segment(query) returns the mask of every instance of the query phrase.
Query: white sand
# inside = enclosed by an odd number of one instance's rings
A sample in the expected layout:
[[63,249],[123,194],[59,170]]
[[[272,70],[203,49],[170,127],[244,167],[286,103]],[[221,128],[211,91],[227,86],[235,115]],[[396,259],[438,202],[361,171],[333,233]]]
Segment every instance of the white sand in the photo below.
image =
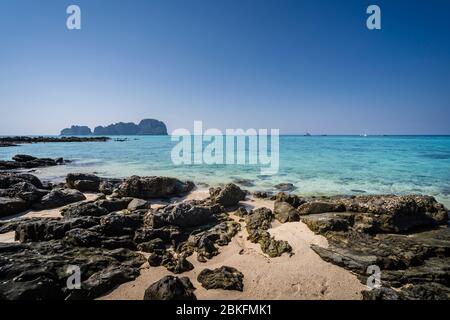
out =
[[[270,258],[263,254],[259,246],[246,240],[247,234],[244,223],[242,223],[242,231],[237,234],[229,245],[220,248],[220,254],[206,263],[197,262],[195,254],[187,259],[194,265],[194,269],[177,276],[188,276],[197,289],[195,293],[198,299],[342,299],[361,299],[361,291],[364,287],[353,274],[341,268],[324,261],[309,248],[312,243],[327,247],[327,242],[324,237],[316,235],[300,222],[283,224],[273,223],[270,233],[280,240],[287,240],[293,248],[294,255],[290,257],[286,254],[277,258]],[[198,274],[205,268],[214,269],[224,265],[234,267],[244,274],[244,291],[208,290],[204,289],[196,279]],[[150,267],[145,263],[140,276],[135,280],[124,284],[99,299],[142,299],[146,288],[166,275],[172,274],[163,267]],[[273,209],[273,201],[258,199],[243,202],[250,209],[264,206]],[[209,195],[201,189],[190,194],[189,199],[200,199]],[[242,254],[238,254],[242,250]]]

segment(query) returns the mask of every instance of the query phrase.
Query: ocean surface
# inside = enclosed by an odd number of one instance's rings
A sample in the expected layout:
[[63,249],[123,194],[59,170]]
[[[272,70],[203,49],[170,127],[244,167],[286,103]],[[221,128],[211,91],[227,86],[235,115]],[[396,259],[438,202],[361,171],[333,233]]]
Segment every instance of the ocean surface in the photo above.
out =
[[[366,137],[354,136],[281,136],[279,145],[280,149],[280,165],[278,174],[270,176],[261,174],[260,165],[174,165],[171,158],[172,148],[178,143],[171,141],[170,136],[131,136],[129,137],[113,137],[110,142],[25,144],[17,147],[0,148],[0,159],[6,160],[17,154],[28,154],[40,157],[61,157],[75,161],[69,165],[49,168],[37,169],[34,173],[41,178],[52,180],[62,180],[68,172],[92,172],[105,177],[124,177],[132,175],[165,175],[192,180],[202,187],[213,186],[246,178],[245,189],[275,191],[274,186],[279,183],[293,183],[296,188],[295,193],[302,195],[371,194],[425,194],[434,196],[450,208],[450,136],[370,136]],[[114,141],[118,138],[128,138],[125,142]]]

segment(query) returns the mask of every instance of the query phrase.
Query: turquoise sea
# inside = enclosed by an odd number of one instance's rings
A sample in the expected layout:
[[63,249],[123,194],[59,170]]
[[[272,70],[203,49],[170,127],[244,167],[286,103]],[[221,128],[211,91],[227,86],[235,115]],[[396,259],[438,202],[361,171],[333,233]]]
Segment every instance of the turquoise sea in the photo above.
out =
[[450,136],[370,136],[366,137],[354,136],[280,136],[280,168],[278,174],[271,176],[262,176],[258,165],[173,165],[171,158],[171,150],[177,143],[171,141],[170,136],[130,136],[126,142],[114,141],[114,136],[110,142],[78,143],[50,143],[23,145],[18,147],[0,148],[0,159],[5,160],[16,154],[28,154],[40,157],[62,157],[75,161],[71,164],[58,167],[38,169],[35,173],[42,178],[61,181],[68,172],[93,172],[106,177],[123,177],[131,175],[165,175],[192,180],[201,186],[216,185],[241,179],[249,179],[254,186],[245,186],[251,190],[273,190],[275,184],[285,182],[295,184],[297,194],[306,195],[365,194],[384,194],[389,193],[400,194],[415,193],[432,195],[450,207]]

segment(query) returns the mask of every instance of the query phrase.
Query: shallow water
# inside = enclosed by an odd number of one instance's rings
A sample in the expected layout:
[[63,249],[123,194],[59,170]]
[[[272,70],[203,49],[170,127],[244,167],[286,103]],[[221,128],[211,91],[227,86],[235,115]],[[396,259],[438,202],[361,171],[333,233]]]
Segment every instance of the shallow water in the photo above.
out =
[[450,136],[386,136],[369,137],[347,136],[280,136],[280,168],[278,174],[271,176],[261,175],[260,166],[254,165],[173,165],[170,152],[177,142],[172,142],[169,136],[134,136],[123,142],[112,141],[108,142],[78,143],[50,143],[23,145],[18,147],[0,148],[0,158],[6,160],[17,154],[22,153],[42,157],[62,157],[76,161],[70,165],[36,170],[36,174],[45,179],[60,180],[69,172],[95,172],[101,176],[114,177],[123,177],[131,175],[167,175],[214,185],[233,181],[237,179],[249,179],[253,185],[245,188],[256,190],[260,189],[271,190],[275,184],[283,182],[293,183],[296,188],[296,193],[305,195],[368,194],[393,193],[397,194],[416,193],[433,195],[450,207]]

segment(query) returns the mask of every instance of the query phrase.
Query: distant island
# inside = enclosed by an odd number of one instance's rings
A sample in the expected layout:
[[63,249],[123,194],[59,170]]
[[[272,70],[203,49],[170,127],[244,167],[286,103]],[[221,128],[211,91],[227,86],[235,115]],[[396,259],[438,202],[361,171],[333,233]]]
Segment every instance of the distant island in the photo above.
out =
[[161,121],[153,119],[144,119],[138,124],[131,122],[127,123],[121,122],[114,124],[109,125],[105,127],[101,126],[95,127],[93,133],[90,128],[86,126],[80,126],[74,125],[69,128],[62,129],[60,135],[63,136],[69,136],[92,135],[168,135],[166,125]]

